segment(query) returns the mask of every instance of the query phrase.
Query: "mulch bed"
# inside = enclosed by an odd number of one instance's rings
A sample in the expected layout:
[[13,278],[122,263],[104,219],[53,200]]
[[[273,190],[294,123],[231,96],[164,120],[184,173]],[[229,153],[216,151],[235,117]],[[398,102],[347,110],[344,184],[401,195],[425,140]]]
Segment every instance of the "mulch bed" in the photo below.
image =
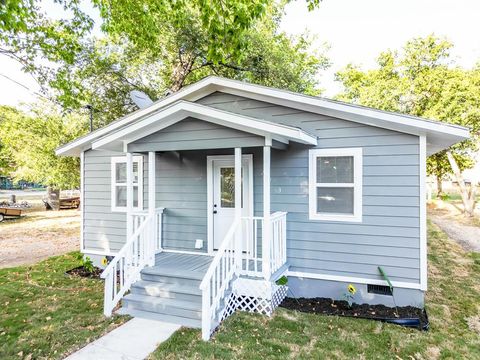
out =
[[411,306],[392,308],[382,305],[358,304],[353,304],[350,308],[347,301],[335,300],[328,298],[287,298],[281,303],[281,307],[302,312],[319,314],[343,316],[377,320],[398,323],[405,319],[419,319],[419,323],[417,327],[426,330],[428,329],[428,318],[425,310]]
[[93,278],[100,279],[100,276],[103,271],[103,270],[97,267],[94,267],[94,271],[92,272],[88,271],[84,266],[80,266],[67,271],[66,270],[66,274],[72,276],[84,277],[89,278]]

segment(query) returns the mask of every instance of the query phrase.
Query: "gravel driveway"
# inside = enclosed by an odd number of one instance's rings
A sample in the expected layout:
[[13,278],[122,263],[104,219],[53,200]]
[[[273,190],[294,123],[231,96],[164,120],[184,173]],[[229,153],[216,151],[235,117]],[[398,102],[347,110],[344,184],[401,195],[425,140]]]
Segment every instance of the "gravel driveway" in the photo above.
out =
[[449,237],[457,242],[467,251],[471,251],[480,252],[480,228],[475,226],[470,226],[462,224],[457,221],[450,219],[446,216],[436,215],[430,214],[429,217],[432,222],[443,230]]
[[11,267],[15,266],[35,263],[52,256],[59,255],[79,249],[80,221],[80,212],[77,210],[63,210],[61,211],[49,211],[27,212],[25,216],[20,219],[15,220],[11,219],[6,220],[0,224],[0,268]]

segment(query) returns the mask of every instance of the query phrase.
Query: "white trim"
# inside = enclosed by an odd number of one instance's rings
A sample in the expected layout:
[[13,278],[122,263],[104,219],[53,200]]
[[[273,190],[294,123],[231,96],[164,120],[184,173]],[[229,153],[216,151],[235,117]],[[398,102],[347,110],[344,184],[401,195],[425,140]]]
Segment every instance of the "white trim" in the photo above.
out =
[[[287,276],[291,276],[301,278],[305,278],[322,280],[335,281],[350,283],[368,284],[377,285],[381,285],[388,286],[388,283],[384,280],[370,279],[353,277],[321,274],[304,272],[290,271],[287,272]],[[391,281],[393,287],[422,290],[420,283],[415,283],[403,282]]]
[[470,137],[468,128],[448,124],[379,110],[340,102],[318,97],[310,96],[229,79],[210,76],[158,101],[146,108],[132,113],[106,126],[61,147],[56,150],[56,155],[78,155],[80,151],[88,149],[93,141],[143,117],[154,115],[159,110],[180,100],[195,101],[216,91],[228,93],[268,102],[318,114],[329,115],[343,119],[415,135],[427,132],[428,142],[434,151],[438,151],[456,142],[461,141]]
[[420,279],[421,289],[427,291],[427,236],[426,191],[427,172],[426,171],[426,135],[419,136],[419,162],[420,172],[419,170],[420,191],[419,195],[420,199],[420,214],[419,218],[420,224]]
[[[128,191],[127,181],[125,185],[116,183],[116,167],[115,169],[117,163],[127,162],[127,156],[115,156],[111,158],[111,184],[110,182],[111,190],[111,212],[127,212],[127,206],[121,207],[115,205],[116,193],[116,186],[126,186]],[[143,176],[144,178],[143,169],[143,156],[137,155],[133,157],[133,163],[138,162],[138,173],[139,171],[138,180],[138,207],[133,207],[133,211],[143,211]]]
[[459,137],[451,143],[461,141],[470,137],[468,128],[412,116],[405,115],[333,100],[314,96],[310,96],[260,85],[247,83],[229,79],[216,77],[213,80],[218,87],[217,91],[250,98],[310,112],[337,117],[343,119],[411,134],[418,135],[423,131],[435,133],[449,137]]
[[156,152],[149,152],[148,155],[148,207],[150,215],[155,213],[156,205]]
[[[213,207],[213,162],[216,160],[229,160],[234,159],[234,155],[214,155],[210,156],[207,156],[207,250],[210,255],[214,254],[214,242],[213,215],[212,211]],[[254,194],[253,171],[253,154],[242,154],[242,162],[246,159],[249,167],[249,174],[250,192],[249,196],[250,204],[250,216],[253,216],[254,210]]]
[[118,252],[104,251],[94,250],[84,249],[80,252],[83,254],[87,254],[105,256],[115,256],[119,253]]
[[254,118],[217,109],[196,103],[180,100],[159,112],[145,118],[97,140],[92,143],[92,149],[111,148],[112,143],[123,141],[128,144],[172,125],[188,117],[194,117],[201,120],[262,136],[272,136],[275,140],[288,143],[291,140],[306,144],[317,145],[317,137],[309,134],[298,128],[277,124]]
[[56,149],[56,155],[62,155],[69,156],[78,154],[78,149],[88,149],[93,141],[126,125],[138,119],[151,114],[160,109],[181,99],[187,99],[193,101],[214,91],[213,89],[204,89],[210,84],[210,78],[208,77],[186,87],[154,103],[148,107],[131,113],[117,120],[106,126],[77,139]]
[[85,247],[84,230],[84,213],[85,209],[84,200],[85,196],[84,195],[84,169],[85,155],[83,151],[80,154],[80,212],[81,210],[80,219],[80,250],[83,251]]
[[271,208],[271,200],[270,196],[271,188],[271,147],[267,145],[263,147],[263,212],[262,241],[262,269],[265,279],[269,278],[270,274],[271,244],[271,222],[270,218]]
[[[242,148],[236,147],[234,150],[234,177],[235,185],[234,183],[235,191],[234,197],[235,205],[235,218],[234,222],[241,222],[242,212],[242,171],[243,165],[242,152]],[[242,259],[242,228],[240,225],[234,235],[235,237],[235,256],[237,263],[241,263]],[[248,192],[252,191],[250,183],[249,185]],[[253,204],[248,204],[252,207],[253,207]],[[246,187],[243,191],[247,191]]]
[[209,253],[201,252],[187,251],[181,250],[167,249],[163,249],[162,252],[167,253],[174,253],[181,254],[196,255],[213,257],[213,254]]
[[[340,148],[336,149],[315,149],[309,150],[309,220],[333,221],[354,222],[362,222],[363,164],[363,152],[362,148]],[[354,190],[354,209],[353,214],[317,213],[317,187],[352,187]],[[331,157],[344,156],[352,156],[354,160],[354,183],[317,183],[317,157]]]

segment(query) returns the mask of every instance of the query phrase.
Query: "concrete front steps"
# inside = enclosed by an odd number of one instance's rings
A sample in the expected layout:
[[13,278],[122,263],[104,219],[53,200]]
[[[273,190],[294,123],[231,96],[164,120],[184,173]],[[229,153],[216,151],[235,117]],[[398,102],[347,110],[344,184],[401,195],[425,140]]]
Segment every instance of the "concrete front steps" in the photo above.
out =
[[200,283],[204,276],[204,272],[191,271],[174,269],[160,266],[146,267],[141,273],[141,280],[133,284],[129,294],[124,297],[122,301],[122,308],[117,312],[120,314],[126,314],[137,317],[168,322],[184,326],[196,328],[201,328],[202,302],[202,294],[199,288]]

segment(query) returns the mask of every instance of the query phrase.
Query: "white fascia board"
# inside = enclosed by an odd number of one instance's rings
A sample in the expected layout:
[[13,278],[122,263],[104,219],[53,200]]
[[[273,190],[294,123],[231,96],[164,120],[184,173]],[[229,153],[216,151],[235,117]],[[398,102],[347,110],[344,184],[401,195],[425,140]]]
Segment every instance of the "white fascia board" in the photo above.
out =
[[185,87],[180,90],[157,101],[147,108],[138,110],[127,115],[117,120],[106,126],[92,132],[60,147],[56,149],[56,155],[71,156],[78,156],[81,151],[90,149],[90,145],[94,140],[106,135],[111,132],[121,128],[130,123],[145,116],[149,115],[164,107],[183,99],[194,101],[216,91],[216,89],[209,86],[211,83],[211,78],[207,77],[191,85]]
[[[386,112],[374,109],[332,101],[325,99],[291,92],[219,77],[210,76],[184,88],[156,102],[147,108],[129,114],[105,127],[95,131],[61,147],[56,150],[56,155],[73,155],[78,156],[80,152],[89,149],[92,142],[97,139],[119,129],[132,122],[155,112],[180,100],[195,101],[216,91],[242,96],[279,105],[319,114],[327,115],[364,124],[420,136],[426,134],[428,143],[435,143],[435,148],[440,149],[452,144],[470,137],[469,129],[462,127],[404,115]],[[308,135],[305,141],[309,142]]]
[[406,132],[411,132],[416,135],[423,130],[443,133],[464,138],[469,138],[469,131],[467,128],[420,118],[416,118],[365,107],[341,103],[320,98],[291,92],[283,90],[256,85],[223,78],[214,78],[215,84],[220,87],[219,91],[232,94],[251,98],[311,112],[325,114],[325,110],[330,110],[332,115],[354,121],[377,126],[386,127],[387,124],[395,125],[394,130]]
[[160,111],[155,114],[135,123],[125,127],[114,133],[99,139],[92,144],[93,149],[103,148],[116,141],[122,141],[126,144],[133,142],[148,135],[161,130],[176,123],[190,116],[199,119],[261,136],[273,135],[274,140],[286,143],[290,140],[313,145],[317,145],[317,138],[304,132],[300,129],[270,123],[260,120],[216,109],[195,103],[180,100],[174,104]]

